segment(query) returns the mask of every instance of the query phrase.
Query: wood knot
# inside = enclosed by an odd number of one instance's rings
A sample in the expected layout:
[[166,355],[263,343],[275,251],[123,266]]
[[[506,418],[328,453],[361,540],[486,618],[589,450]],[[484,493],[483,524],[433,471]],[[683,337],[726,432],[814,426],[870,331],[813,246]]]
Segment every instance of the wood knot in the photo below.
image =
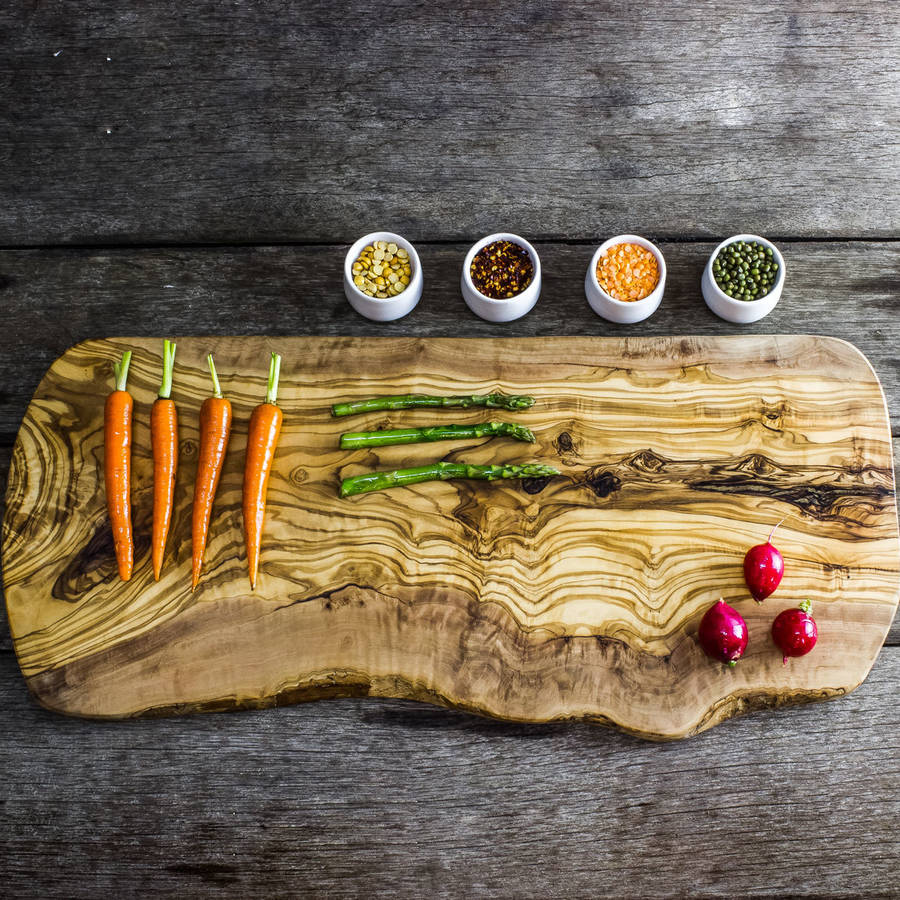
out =
[[776,466],[765,456],[761,454],[751,454],[739,461],[736,467],[737,471],[749,472],[755,475],[768,475],[776,471]]
[[611,472],[607,470],[601,470],[598,466],[587,471],[585,475],[585,482],[595,495],[601,498],[605,498],[616,491],[621,487],[620,479]]
[[763,416],[767,423],[776,423],[783,419],[789,408],[786,401],[782,401],[778,403],[764,403],[762,409]]
[[295,485],[300,485],[307,481],[309,476],[307,470],[301,467],[294,468],[296,469],[291,470],[289,478],[290,482]]
[[570,433],[566,431],[562,431],[553,442],[553,446],[559,454],[563,454],[572,453],[575,449],[575,445]]
[[634,469],[647,472],[659,472],[663,470],[666,464],[666,460],[656,454],[651,449],[647,449],[638,452],[632,456],[629,462]]
[[543,476],[539,477],[529,477],[521,479],[521,484],[524,491],[529,494],[536,494],[541,492],[549,482],[549,476]]

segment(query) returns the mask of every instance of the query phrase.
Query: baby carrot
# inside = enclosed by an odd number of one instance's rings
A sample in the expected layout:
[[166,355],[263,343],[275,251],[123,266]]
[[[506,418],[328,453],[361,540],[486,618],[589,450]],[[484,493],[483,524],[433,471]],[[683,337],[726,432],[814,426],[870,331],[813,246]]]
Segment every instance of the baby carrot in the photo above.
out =
[[154,466],[152,544],[152,565],[155,580],[159,581],[172,516],[178,455],[177,432],[177,411],[171,395],[176,343],[165,339],[163,353],[163,372],[161,385],[158,396],[151,409],[150,429]]
[[231,403],[222,395],[212,355],[207,357],[215,393],[203,402],[200,413],[200,442],[192,514],[192,590],[196,588],[199,581],[208,534],[213,502],[224,462],[231,425]]
[[278,354],[272,352],[265,402],[254,408],[249,425],[243,484],[243,518],[249,575],[251,587],[255,588],[259,562],[266,503],[267,486],[282,424],[282,411],[276,404],[281,358]]
[[105,485],[109,518],[112,531],[119,575],[123,581],[129,581],[133,568],[133,539],[130,496],[133,399],[126,389],[127,376],[132,351],[125,351],[120,362],[114,365],[116,388],[107,398],[105,405],[104,426],[105,453],[104,460]]

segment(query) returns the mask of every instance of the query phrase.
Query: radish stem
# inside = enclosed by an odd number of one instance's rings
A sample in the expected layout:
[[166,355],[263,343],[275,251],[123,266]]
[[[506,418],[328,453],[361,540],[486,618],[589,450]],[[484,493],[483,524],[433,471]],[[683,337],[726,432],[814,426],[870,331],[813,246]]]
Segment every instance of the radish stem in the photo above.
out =
[[771,540],[774,534],[774,531],[786,520],[784,516],[773,528],[769,535],[768,540],[767,538],[767,543],[771,543]]

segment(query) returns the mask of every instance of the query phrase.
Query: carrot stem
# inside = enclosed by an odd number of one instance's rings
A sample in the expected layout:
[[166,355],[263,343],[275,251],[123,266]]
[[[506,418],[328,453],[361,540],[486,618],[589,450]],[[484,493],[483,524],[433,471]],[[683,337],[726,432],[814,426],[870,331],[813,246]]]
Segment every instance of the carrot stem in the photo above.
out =
[[273,352],[271,356],[267,390],[265,403],[276,404],[277,392],[280,372],[281,358],[279,354]]
[[214,392],[213,396],[217,398],[222,398],[222,393],[219,381],[214,363],[212,354],[210,353],[207,358],[208,363],[214,387]]
[[174,363],[176,348],[175,342],[168,340],[164,340],[163,359],[163,372],[160,390],[157,397],[164,399],[169,399],[171,394],[173,378]]
[[128,350],[123,352],[122,358],[120,362],[114,364],[114,369],[116,384],[116,390],[122,391],[126,391],[127,377],[128,371],[132,354],[132,351]]

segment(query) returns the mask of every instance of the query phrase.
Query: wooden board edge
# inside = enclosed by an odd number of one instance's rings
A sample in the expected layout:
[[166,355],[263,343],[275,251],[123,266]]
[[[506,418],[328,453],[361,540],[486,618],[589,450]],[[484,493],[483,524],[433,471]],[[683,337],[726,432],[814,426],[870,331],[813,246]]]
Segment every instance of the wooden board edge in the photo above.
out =
[[399,676],[378,679],[376,683],[364,674],[345,671],[323,674],[269,696],[237,700],[227,695],[198,702],[161,705],[130,714],[109,714],[86,713],[54,705],[41,691],[41,675],[24,678],[31,697],[44,709],[55,714],[92,721],[123,722],[134,719],[168,718],[214,712],[239,712],[268,709],[304,703],[355,698],[365,698],[408,701],[450,710],[488,721],[516,726],[584,724],[608,728],[649,742],[667,743],[690,739],[722,723],[758,712],[838,699],[850,694],[864,682],[874,664],[875,660],[858,683],[849,686],[827,687],[809,691],[800,690],[788,695],[774,696],[761,691],[737,691],[719,699],[684,729],[671,732],[648,731],[632,727],[614,717],[597,714],[543,718],[526,718],[486,712],[477,705],[449,697],[441,692]]

